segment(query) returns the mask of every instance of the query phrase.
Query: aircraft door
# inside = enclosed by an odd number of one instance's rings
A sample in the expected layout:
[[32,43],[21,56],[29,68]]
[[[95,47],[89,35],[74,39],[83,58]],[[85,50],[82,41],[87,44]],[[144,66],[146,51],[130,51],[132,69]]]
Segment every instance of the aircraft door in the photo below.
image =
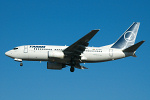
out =
[[113,49],[109,49],[109,56],[112,57],[113,57]]
[[28,46],[24,46],[24,53],[28,53]]

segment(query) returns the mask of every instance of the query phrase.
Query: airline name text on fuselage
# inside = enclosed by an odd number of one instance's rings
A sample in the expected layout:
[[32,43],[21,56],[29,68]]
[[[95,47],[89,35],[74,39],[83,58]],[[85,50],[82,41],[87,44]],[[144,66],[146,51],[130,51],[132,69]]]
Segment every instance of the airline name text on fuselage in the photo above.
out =
[[30,48],[45,48],[47,46],[30,46]]

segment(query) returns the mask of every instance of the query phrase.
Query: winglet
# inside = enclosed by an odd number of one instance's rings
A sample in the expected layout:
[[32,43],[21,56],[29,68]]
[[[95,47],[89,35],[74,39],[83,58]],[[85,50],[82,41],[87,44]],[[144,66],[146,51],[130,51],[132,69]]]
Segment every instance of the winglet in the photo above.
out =
[[124,52],[134,52],[146,41],[144,40],[139,42],[138,43],[127,48],[122,51]]

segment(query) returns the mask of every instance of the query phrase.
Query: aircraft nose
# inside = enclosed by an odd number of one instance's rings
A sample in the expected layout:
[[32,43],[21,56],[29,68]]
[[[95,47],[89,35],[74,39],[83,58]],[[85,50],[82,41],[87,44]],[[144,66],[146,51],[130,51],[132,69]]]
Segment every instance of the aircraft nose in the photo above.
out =
[[6,57],[8,54],[8,52],[5,52]]
[[10,56],[10,54],[8,50],[7,52],[5,52],[6,57],[7,56]]

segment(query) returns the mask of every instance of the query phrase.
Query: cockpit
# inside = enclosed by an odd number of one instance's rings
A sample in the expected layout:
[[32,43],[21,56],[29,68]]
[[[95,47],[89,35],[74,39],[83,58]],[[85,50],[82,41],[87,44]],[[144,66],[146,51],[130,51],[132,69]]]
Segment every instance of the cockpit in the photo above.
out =
[[17,50],[19,48],[13,48],[13,50]]

